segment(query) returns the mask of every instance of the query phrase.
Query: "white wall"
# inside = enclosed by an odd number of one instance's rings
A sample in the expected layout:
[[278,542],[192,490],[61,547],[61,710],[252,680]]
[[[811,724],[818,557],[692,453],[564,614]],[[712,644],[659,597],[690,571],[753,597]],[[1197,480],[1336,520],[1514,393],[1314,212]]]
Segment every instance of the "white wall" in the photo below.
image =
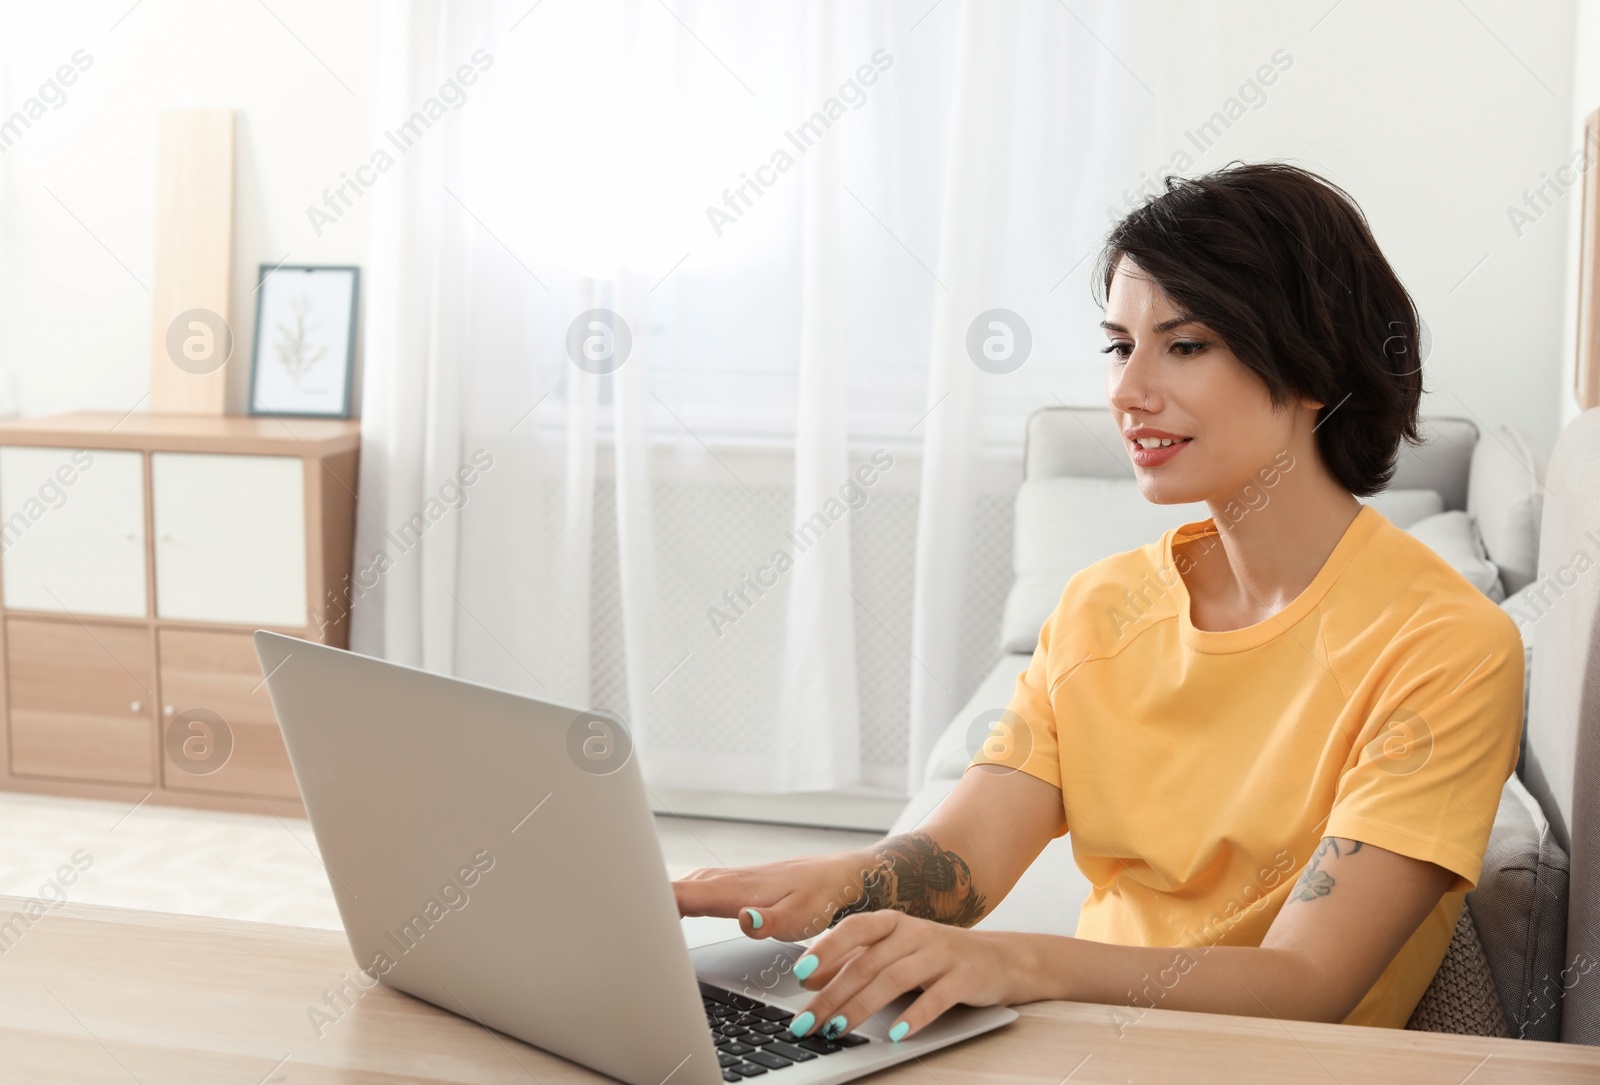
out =
[[[1246,112],[1187,172],[1213,168],[1232,158],[1286,158],[1324,173],[1350,191],[1366,209],[1381,243],[1416,297],[1434,336],[1426,410],[1516,425],[1549,449],[1570,387],[1569,237],[1576,228],[1575,189],[1517,237],[1506,212],[1577,147],[1576,111],[1600,102],[1600,39],[1594,1],[1547,0],[1536,7],[1510,0],[1349,0],[1160,2],[1153,11],[1176,32],[1157,43],[1115,42],[1130,75],[1111,92],[1152,97],[1153,128],[1140,136],[1154,174],[1198,126],[1280,48],[1293,58],[1259,106]],[[376,128],[373,85],[380,0],[276,0],[270,5],[182,0],[112,0],[66,5],[0,0],[0,116],[9,114],[80,47],[95,59],[66,97],[0,158],[0,409],[35,414],[78,408],[127,410],[147,389],[156,113],[163,107],[230,107],[239,110],[234,291],[234,404],[248,366],[257,264],[364,262],[367,209],[360,203],[317,239],[304,212],[347,170],[368,157]],[[1072,11],[1093,27],[1098,14],[1090,0],[1071,0]],[[1069,390],[1073,401],[1097,398],[1088,387]],[[902,6],[907,19],[922,13],[921,1]],[[1588,65],[1575,88],[1576,56]]]
[[190,0],[124,0],[63,4],[0,0],[0,118],[11,114],[80,48],[92,59],[58,108],[51,108],[0,157],[0,409],[31,415],[78,409],[129,411],[148,391],[157,127],[158,110],[169,108],[231,108],[237,111],[233,311],[235,350],[229,370],[232,408],[243,411],[254,316],[254,288],[260,263],[363,263],[367,215],[360,203],[317,239],[304,210],[371,151],[378,0],[274,0],[268,5]]
[[1234,159],[1282,158],[1318,171],[1350,192],[1366,212],[1380,245],[1412,293],[1433,336],[1433,351],[1423,372],[1430,394],[1423,411],[1517,426],[1548,450],[1556,434],[1564,327],[1564,256],[1572,198],[1564,199],[1517,237],[1506,210],[1570,155],[1574,4],[1558,0],[1533,5],[1502,0],[1409,0],[1403,3],[1355,0],[1269,4],[1246,0],[1227,0],[1215,5],[1158,5],[1191,25],[1159,54],[1123,58],[1157,94],[1165,144],[1152,149],[1152,167],[1178,147],[1193,147],[1184,136],[1224,103],[1279,48],[1294,60],[1267,91],[1265,104],[1246,113],[1196,162],[1195,174]]

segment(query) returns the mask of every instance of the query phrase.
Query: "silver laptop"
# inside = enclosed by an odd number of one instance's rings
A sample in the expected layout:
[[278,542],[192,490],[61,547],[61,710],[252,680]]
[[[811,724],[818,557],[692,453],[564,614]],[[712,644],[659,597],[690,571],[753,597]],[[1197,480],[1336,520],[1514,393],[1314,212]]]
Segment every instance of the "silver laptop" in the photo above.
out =
[[368,977],[631,1085],[704,1085],[759,1076],[778,1085],[842,1083],[1007,1024],[1018,1016],[1012,1009],[957,1006],[902,1043],[889,1042],[886,1032],[913,997],[903,997],[835,1042],[791,1037],[786,1024],[812,997],[791,974],[802,945],[739,936],[688,948],[626,726],[608,714],[554,704],[260,630],[254,645],[352,951]]

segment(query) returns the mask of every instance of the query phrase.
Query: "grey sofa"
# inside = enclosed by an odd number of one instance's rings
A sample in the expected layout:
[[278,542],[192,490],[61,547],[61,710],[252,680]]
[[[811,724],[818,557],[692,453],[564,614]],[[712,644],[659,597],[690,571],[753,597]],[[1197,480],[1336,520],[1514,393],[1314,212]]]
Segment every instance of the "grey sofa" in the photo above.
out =
[[[1581,416],[1562,437],[1551,464],[1513,429],[1483,431],[1470,419],[1425,418],[1425,445],[1405,448],[1389,489],[1370,500],[1386,517],[1428,543],[1516,619],[1529,652],[1530,705],[1522,762],[1505,789],[1478,887],[1468,897],[1511,1034],[1538,1039],[1600,1043],[1600,972],[1581,984],[1578,970],[1600,964],[1600,905],[1595,902],[1600,822],[1600,641],[1595,628],[1600,592],[1600,409]],[[959,780],[990,721],[1006,706],[1036,644],[1037,633],[1071,574],[1102,557],[1155,540],[1166,528],[1210,515],[1205,505],[1151,506],[1139,493],[1110,413],[1104,409],[1056,408],[1037,411],[1028,422],[1024,477],[1015,505],[1015,582],[1007,601],[998,663],[941,735],[930,756],[923,783],[890,830],[908,832],[933,811]],[[981,922],[982,927],[1072,935],[1090,886],[1073,861],[1071,834],[1051,841],[1014,888]],[[1569,586],[1560,576],[1581,550],[1597,559],[1596,571]],[[1533,653],[1534,636],[1552,648]],[[1568,931],[1569,852],[1572,906]]]

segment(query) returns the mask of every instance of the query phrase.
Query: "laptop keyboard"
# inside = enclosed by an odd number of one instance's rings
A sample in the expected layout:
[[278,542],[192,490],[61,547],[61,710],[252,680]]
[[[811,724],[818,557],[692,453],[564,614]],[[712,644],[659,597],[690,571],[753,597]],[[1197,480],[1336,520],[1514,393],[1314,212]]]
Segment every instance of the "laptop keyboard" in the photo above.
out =
[[800,1039],[793,1038],[788,1026],[794,1015],[788,1011],[700,982],[700,989],[724,1081],[737,1082],[870,1042],[868,1038],[849,1032],[830,1040],[823,1038],[820,1031]]

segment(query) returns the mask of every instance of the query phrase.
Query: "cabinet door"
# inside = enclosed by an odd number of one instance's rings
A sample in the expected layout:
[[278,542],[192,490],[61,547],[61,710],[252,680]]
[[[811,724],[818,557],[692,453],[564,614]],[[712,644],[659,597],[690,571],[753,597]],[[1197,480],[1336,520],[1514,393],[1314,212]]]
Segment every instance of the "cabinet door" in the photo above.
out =
[[19,775],[148,785],[153,783],[154,701],[148,630],[138,627],[85,624],[70,620],[9,618],[6,623],[6,648],[12,771]]
[[141,452],[8,446],[0,449],[0,540],[3,551],[4,606],[11,609],[94,615],[145,617],[147,610],[143,468]]
[[162,703],[163,785],[171,789],[251,794],[263,797],[298,799],[298,790],[249,633],[161,629],[158,634]]
[[156,611],[163,618],[299,628],[307,625],[306,549],[303,467],[299,457],[153,452],[152,457],[153,520],[155,536]]

